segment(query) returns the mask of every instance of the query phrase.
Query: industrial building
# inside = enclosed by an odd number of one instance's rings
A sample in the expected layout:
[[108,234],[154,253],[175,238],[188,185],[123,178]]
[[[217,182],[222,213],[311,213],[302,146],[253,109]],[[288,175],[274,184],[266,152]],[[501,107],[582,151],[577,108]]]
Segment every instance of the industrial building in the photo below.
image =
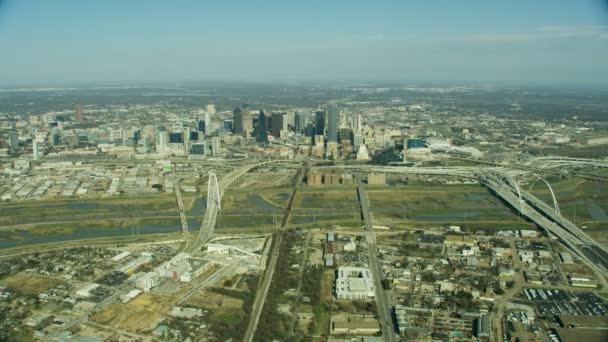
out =
[[136,286],[144,291],[148,291],[159,284],[162,278],[169,278],[174,281],[189,282],[203,273],[214,265],[214,261],[205,260],[191,257],[189,253],[180,253],[162,264],[152,271],[145,274],[143,276],[136,280]]
[[371,276],[371,272],[368,268],[358,267],[340,267],[337,271],[337,276],[335,282],[335,290],[336,298],[340,300],[369,300],[374,298],[375,294],[373,280]]
[[152,259],[153,259],[151,255],[147,253],[142,253],[142,255],[138,258],[131,261],[117,268],[116,270],[120,272],[124,273],[128,275],[132,275],[137,269],[146,264],[152,261]]
[[331,323],[331,334],[342,335],[373,335],[380,332],[380,325],[377,319],[372,316],[360,315],[343,316],[339,315],[332,317]]

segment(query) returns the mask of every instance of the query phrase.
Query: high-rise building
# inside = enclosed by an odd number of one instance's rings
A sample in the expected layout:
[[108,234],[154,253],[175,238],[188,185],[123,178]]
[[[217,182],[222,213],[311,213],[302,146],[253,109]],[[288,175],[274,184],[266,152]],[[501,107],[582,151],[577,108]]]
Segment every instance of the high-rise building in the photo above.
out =
[[137,145],[141,139],[141,131],[140,129],[136,129],[133,133],[133,137],[132,137],[134,146],[135,145]]
[[33,160],[39,160],[39,148],[38,141],[34,139],[32,143],[33,155]]
[[360,132],[362,128],[361,115],[357,115],[352,117],[352,122],[351,126],[353,131],[356,132]]
[[8,143],[11,150],[17,150],[19,146],[18,133],[14,130],[8,133]]
[[169,136],[169,143],[182,143],[184,142],[183,137],[183,133],[181,132],[171,132]]
[[215,105],[213,104],[207,104],[206,107],[206,112],[207,112],[213,115],[213,114],[217,114],[216,113]]
[[198,131],[190,131],[189,137],[189,141],[193,141],[195,142],[199,140],[199,137],[202,133]]
[[143,137],[143,153],[149,153],[150,149],[150,139],[147,135]]
[[246,103],[243,106],[243,115],[242,119],[243,125],[243,133],[246,137],[253,133],[253,121],[249,107]]
[[83,118],[82,107],[80,104],[76,104],[75,107],[75,117],[76,121],[82,121]]
[[337,108],[335,104],[330,104],[328,107],[328,124],[327,128],[328,132],[327,133],[329,142],[337,142],[338,128],[338,113]]
[[315,128],[312,123],[308,123],[305,128],[304,131],[304,135],[307,137],[314,138],[315,134]]
[[205,126],[205,135],[208,135],[212,133],[212,127],[211,116],[209,112],[205,112],[204,118]]
[[254,129],[254,135],[257,143],[258,142],[263,143],[267,143],[268,141],[268,134],[267,119],[265,114],[263,110],[260,110],[259,114],[256,120],[255,128]]
[[214,156],[218,155],[220,150],[220,138],[218,137],[212,137],[211,140],[210,148],[211,152],[211,155]]
[[233,122],[235,121],[227,119],[229,120],[224,120],[223,124],[223,128],[225,131],[229,131],[229,132],[233,131]]
[[352,145],[356,147],[354,148],[357,148],[365,142],[364,140],[364,136],[361,134],[355,133],[353,136],[353,143]]
[[188,151],[188,147],[190,140],[190,135],[191,131],[190,127],[184,127],[184,129],[182,133],[182,136],[185,150]]
[[205,155],[206,153],[206,149],[207,143],[205,142],[200,142],[196,143],[193,143],[191,147],[191,154],[201,155]]
[[304,134],[304,132],[308,123],[308,120],[310,115],[311,114],[299,111],[295,114],[294,122],[295,124],[295,129],[296,133],[300,134]]
[[59,131],[58,128],[54,128],[52,129],[51,138],[51,142],[53,146],[55,146],[59,145],[60,139]]
[[156,152],[160,153],[164,152],[168,144],[168,135],[166,131],[158,131],[156,135],[155,143],[156,145]]
[[243,112],[240,107],[236,107],[233,113],[234,126],[233,124],[234,132],[234,134],[242,135],[244,132],[244,121]]
[[287,131],[287,121],[286,114],[284,113],[273,113],[272,116],[272,135],[276,138],[280,138],[281,136],[281,131]]
[[295,111],[293,110],[289,110],[288,112],[287,110],[286,117],[287,125],[288,129],[291,128],[295,127]]
[[353,133],[351,129],[347,128],[341,128],[339,134],[339,138],[340,142],[343,142],[347,141],[351,143],[352,143]]
[[325,131],[325,111],[320,111],[320,110],[315,112],[315,135],[324,135]]
[[197,130],[203,135],[207,134],[206,133],[206,124],[204,120],[200,120],[200,117],[197,123]]

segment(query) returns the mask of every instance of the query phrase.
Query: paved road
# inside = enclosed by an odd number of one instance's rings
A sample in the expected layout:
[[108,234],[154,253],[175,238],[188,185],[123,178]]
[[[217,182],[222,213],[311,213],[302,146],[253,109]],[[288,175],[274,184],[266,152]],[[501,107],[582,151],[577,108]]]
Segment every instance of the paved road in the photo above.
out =
[[512,251],[514,268],[518,271],[515,278],[513,287],[506,292],[495,304],[495,311],[491,316],[491,328],[494,332],[494,341],[502,341],[506,340],[505,336],[503,323],[506,304],[511,301],[511,299],[521,292],[523,285],[525,282],[523,274],[523,266],[518,256],[514,241],[515,240],[510,240],[510,247]]
[[373,230],[367,197],[360,177],[357,173],[355,176],[357,184],[358,193],[365,225],[365,237],[367,242],[368,250],[369,264],[372,275],[374,279],[375,293],[375,298],[381,325],[383,337],[385,341],[390,342],[396,341],[396,330],[394,326],[391,314],[392,308],[389,301],[388,296],[382,285],[382,270],[378,261],[375,234]]

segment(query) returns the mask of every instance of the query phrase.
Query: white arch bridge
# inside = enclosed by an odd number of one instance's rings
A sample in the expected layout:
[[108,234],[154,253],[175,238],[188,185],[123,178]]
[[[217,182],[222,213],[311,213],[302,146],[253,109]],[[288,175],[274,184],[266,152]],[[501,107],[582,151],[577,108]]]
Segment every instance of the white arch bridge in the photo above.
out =
[[242,178],[245,174],[259,167],[270,164],[283,163],[287,163],[300,165],[302,163],[291,160],[272,160],[243,166],[232,171],[227,174],[218,181],[217,177],[214,173],[210,173],[208,182],[207,201],[207,206],[204,218],[201,224],[201,228],[196,238],[189,242],[186,248],[186,252],[194,253],[201,249],[211,238],[213,235],[218,213],[221,209],[221,200],[225,190],[231,185]]
[[506,202],[518,211],[522,216],[526,217],[548,232],[556,237],[583,260],[598,275],[598,279],[604,286],[608,285],[602,275],[608,268],[608,252],[605,247],[593,239],[571,221],[561,215],[553,190],[548,183],[554,203],[554,207],[550,206],[531,193],[520,188],[515,180],[506,174],[486,172],[481,171],[478,175],[481,183],[485,185]]

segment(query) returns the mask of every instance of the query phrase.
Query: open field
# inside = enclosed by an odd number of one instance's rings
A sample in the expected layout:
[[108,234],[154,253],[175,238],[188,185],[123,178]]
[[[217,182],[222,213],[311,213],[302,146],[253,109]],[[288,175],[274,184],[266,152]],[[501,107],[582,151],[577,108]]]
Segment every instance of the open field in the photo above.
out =
[[451,224],[464,225],[478,228],[507,227],[520,227],[527,224],[499,200],[490,194],[486,188],[476,185],[411,185],[394,187],[382,186],[374,186],[367,189],[371,210],[376,224],[387,224],[399,226],[413,226],[423,228]]
[[258,210],[269,211],[284,210],[288,202],[291,191],[291,188],[279,188],[275,189],[257,189],[254,191],[250,189],[242,189],[226,191],[222,198],[222,210],[229,212],[233,211]]
[[216,309],[222,305],[223,298],[224,296],[218,293],[210,291],[200,291],[190,297],[185,303],[185,305],[197,307],[209,310],[213,310]]
[[15,247],[0,248],[0,259],[9,258],[30,253],[35,253],[43,251],[58,250],[86,246],[90,247],[94,246],[101,247],[116,246],[117,244],[136,243],[146,243],[158,241],[178,240],[184,237],[181,233],[175,233],[171,234],[152,234],[142,235],[93,238],[88,238],[76,240],[65,240],[50,242],[22,245]]
[[360,225],[361,217],[356,189],[354,186],[322,186],[318,187],[306,186],[300,188],[295,200],[290,223],[291,226],[316,226],[325,224],[338,225],[351,227]]
[[330,269],[324,271],[321,281],[320,296],[320,302],[313,310],[315,324],[314,329],[314,335],[329,335],[331,314],[330,310],[332,299],[332,290],[334,278],[334,271]]
[[146,213],[152,213],[156,216],[162,216],[162,212],[171,213],[178,211],[174,195],[147,195],[145,196],[111,197],[103,198],[71,199],[64,199],[33,201],[0,202],[0,225],[8,225],[26,223],[96,219],[110,217],[129,217]]
[[48,277],[22,272],[21,272],[1,280],[0,283],[10,288],[24,293],[39,294],[49,289],[66,283],[60,280]]
[[[572,179],[556,181],[549,180],[550,183],[555,193],[560,210],[562,215],[574,221],[579,225],[584,225],[590,223],[603,223],[603,226],[608,229],[608,183],[594,182],[576,178]],[[552,206],[553,202],[549,189],[541,180],[526,186],[525,188]]]
[[150,224],[160,225],[167,224],[175,225],[176,218],[172,217],[159,217],[155,218],[141,218],[129,219],[119,218],[102,220],[82,221],[55,222],[51,223],[39,223],[18,225],[14,225],[0,228],[0,232],[5,232],[26,231],[34,235],[70,234],[79,229],[91,228],[101,230],[128,229],[130,234],[132,226],[136,234],[138,226],[144,226]]
[[180,231],[179,220],[175,217],[160,217],[158,218],[132,219],[124,219],[89,221],[83,221],[52,223],[42,223],[12,226],[0,228],[0,248],[6,248],[22,246],[30,244],[42,244],[67,241],[100,238],[115,238],[151,234],[165,234],[174,233]]
[[[217,217],[216,230],[224,232],[234,232],[243,231],[258,232],[279,226],[284,215],[286,207],[288,203],[291,189],[287,188],[277,188],[273,189],[260,189],[253,191],[250,189],[239,189],[227,191],[222,198],[221,209]],[[199,221],[199,225],[202,219],[202,216]]]
[[163,316],[172,306],[176,300],[171,297],[145,293],[126,304],[113,304],[93,316],[92,320],[98,323],[108,325],[136,333],[151,330],[161,321]]
[[213,314],[214,318],[227,323],[232,324],[236,324],[240,322],[241,318],[243,304],[243,300],[236,298],[228,296],[222,296],[221,302],[219,307],[217,307],[213,310]]

